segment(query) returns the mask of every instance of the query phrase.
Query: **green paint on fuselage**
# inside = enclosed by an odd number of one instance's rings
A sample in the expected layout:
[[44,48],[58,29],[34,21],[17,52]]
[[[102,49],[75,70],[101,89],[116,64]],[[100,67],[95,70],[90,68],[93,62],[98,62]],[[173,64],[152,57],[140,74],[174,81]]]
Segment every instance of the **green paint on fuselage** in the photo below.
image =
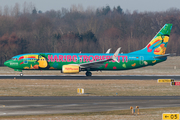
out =
[[[167,59],[155,59],[149,60],[143,59],[145,60],[140,60],[140,57],[137,57],[139,58],[135,60],[133,59],[124,60],[124,63],[121,59],[120,63],[109,61],[110,62],[105,62],[104,65],[101,66],[97,68],[90,68],[91,71],[100,70],[126,70],[138,68],[157,64],[157,63],[165,61]],[[26,61],[28,62],[23,62],[26,60],[20,60],[16,59],[18,60],[12,60],[6,61],[10,64],[9,66],[17,71],[26,70],[40,70],[38,66],[39,66],[39,64],[38,59],[30,60]],[[47,69],[42,69],[45,70],[50,70],[48,69],[55,70],[62,70],[62,66],[65,65],[76,64],[89,63],[89,61],[87,62],[83,62],[83,59],[81,60],[80,61],[78,57],[78,60],[76,62],[70,61],[72,62],[55,62],[57,61],[51,62],[53,61],[47,62],[49,61],[43,61],[46,62],[49,66],[49,68]],[[50,54],[45,54],[45,58],[46,57]],[[130,58],[137,58],[132,56],[131,56]],[[143,58],[146,58],[144,55]],[[27,53],[26,55],[28,55]],[[104,55],[103,53],[102,55]],[[135,56],[137,56],[136,54]]]

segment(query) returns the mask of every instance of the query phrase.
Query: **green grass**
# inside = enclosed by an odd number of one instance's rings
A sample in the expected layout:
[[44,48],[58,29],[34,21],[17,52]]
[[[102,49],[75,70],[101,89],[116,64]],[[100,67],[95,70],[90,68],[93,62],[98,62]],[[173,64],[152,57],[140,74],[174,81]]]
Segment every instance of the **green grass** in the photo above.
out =
[[[36,80],[10,79],[2,80],[1,78],[0,83],[0,96],[180,96],[180,87],[178,86],[170,86],[170,83],[157,83],[157,81],[153,80],[59,80]],[[77,92],[77,88],[84,88],[84,92],[87,94],[78,95]]]

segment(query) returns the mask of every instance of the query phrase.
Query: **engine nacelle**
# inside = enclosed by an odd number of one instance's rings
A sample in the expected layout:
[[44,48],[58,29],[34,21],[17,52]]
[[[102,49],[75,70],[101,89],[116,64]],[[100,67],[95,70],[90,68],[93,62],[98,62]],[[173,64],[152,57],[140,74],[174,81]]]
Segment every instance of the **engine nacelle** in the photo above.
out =
[[62,73],[69,74],[75,73],[73,74],[78,73],[80,72],[80,70],[79,66],[73,65],[63,65],[62,68]]

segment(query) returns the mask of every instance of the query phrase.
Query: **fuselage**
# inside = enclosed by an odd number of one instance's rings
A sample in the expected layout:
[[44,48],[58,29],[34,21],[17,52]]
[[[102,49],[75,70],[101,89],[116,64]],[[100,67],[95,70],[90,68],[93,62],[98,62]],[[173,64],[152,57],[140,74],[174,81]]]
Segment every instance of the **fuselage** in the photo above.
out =
[[[29,54],[23,54],[15,56],[11,59],[5,62],[4,64],[9,67],[14,69],[15,71],[30,70],[62,70],[62,66],[65,65],[76,65],[80,64],[87,63],[104,60],[111,58],[114,55],[112,54],[92,53],[33,53]],[[158,58],[154,58],[154,56],[152,56],[144,54],[118,54],[117,59],[119,63],[118,63],[113,60],[105,62],[97,67],[97,65],[93,67],[89,68],[89,71],[102,70],[125,70],[138,68],[150,65],[155,65],[155,64],[166,60],[167,58],[168,57],[164,57],[160,59]],[[81,71],[87,71],[87,69],[85,68],[81,68]]]

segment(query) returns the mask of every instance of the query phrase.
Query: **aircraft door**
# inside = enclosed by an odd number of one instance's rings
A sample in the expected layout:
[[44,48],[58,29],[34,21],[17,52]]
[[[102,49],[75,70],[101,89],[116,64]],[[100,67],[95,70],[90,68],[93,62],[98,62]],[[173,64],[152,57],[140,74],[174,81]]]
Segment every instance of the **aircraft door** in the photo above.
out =
[[141,66],[142,64],[143,66],[144,60],[144,56],[140,56],[140,62],[139,60]]

